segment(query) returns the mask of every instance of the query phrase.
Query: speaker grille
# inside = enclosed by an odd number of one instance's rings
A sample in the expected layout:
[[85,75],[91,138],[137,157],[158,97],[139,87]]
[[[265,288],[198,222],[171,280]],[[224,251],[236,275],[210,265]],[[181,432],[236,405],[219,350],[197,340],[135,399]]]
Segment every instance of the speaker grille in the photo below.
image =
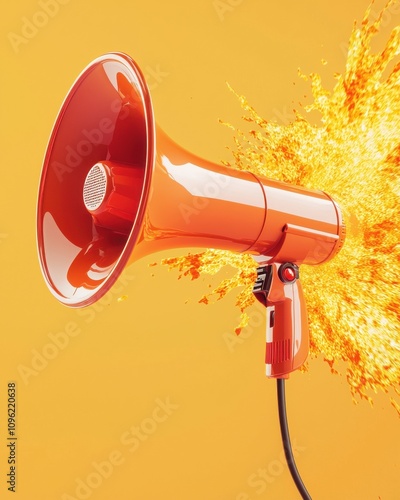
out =
[[85,181],[83,189],[83,200],[86,207],[88,211],[93,211],[99,208],[104,199],[106,193],[107,187],[107,175],[104,166],[100,164],[95,164],[91,169],[88,174]]

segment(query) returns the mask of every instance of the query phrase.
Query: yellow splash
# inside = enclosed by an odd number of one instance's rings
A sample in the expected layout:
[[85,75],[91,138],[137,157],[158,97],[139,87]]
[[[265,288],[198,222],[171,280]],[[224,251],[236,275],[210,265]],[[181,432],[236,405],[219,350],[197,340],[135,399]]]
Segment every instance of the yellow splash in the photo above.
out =
[[[360,25],[355,24],[351,35],[345,72],[334,76],[337,81],[332,91],[324,89],[319,74],[299,75],[311,83],[313,102],[305,111],[316,110],[320,115],[320,123],[317,127],[295,110],[294,121],[286,126],[262,119],[242,95],[238,97],[246,114],[244,118],[253,129],[246,133],[229,125],[235,132],[234,162],[226,165],[290,183],[326,191],[340,204],[348,227],[348,235],[343,250],[330,262],[321,266],[302,266],[301,277],[308,307],[311,335],[310,353],[314,356],[322,354],[334,373],[339,361],[347,362],[347,378],[352,394],[372,401],[369,393],[378,389],[399,391],[400,377],[400,206],[400,64],[397,57],[400,53],[400,26],[393,30],[381,52],[373,53],[370,44],[380,28],[384,11],[396,2],[390,0],[379,17],[371,22],[369,7]],[[163,263],[194,279],[205,273],[214,274],[228,264],[237,270],[232,278],[222,281],[211,294],[221,298],[238,286],[243,287],[237,297],[237,304],[243,312],[237,334],[248,320],[245,310],[254,300],[252,292],[256,265],[250,257],[217,250],[208,250],[199,254],[166,259]],[[400,415],[400,407],[392,397],[391,402]],[[200,299],[207,304],[209,295]]]

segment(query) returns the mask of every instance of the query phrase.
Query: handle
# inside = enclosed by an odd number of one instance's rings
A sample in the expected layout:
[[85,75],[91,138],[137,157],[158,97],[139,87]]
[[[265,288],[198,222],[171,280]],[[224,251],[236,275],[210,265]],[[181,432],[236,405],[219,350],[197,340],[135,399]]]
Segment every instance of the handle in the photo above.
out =
[[265,266],[259,267],[257,271],[258,275],[253,291],[256,297],[266,308],[266,318],[267,322],[266,331],[266,376],[273,378],[288,378],[289,374],[300,367],[306,360],[309,348],[309,332],[306,305],[299,276],[299,268],[295,264],[287,262],[282,264],[276,263]]

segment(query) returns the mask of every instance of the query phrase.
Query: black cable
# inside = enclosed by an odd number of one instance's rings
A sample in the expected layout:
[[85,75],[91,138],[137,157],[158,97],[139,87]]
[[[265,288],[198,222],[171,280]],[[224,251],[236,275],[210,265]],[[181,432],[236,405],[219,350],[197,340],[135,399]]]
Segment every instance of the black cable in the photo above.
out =
[[285,390],[285,379],[281,379],[277,378],[277,392],[278,400],[279,418],[282,438],[286,460],[292,477],[303,500],[312,500],[301,478],[296,466],[292,450],[289,433],[286,411]]

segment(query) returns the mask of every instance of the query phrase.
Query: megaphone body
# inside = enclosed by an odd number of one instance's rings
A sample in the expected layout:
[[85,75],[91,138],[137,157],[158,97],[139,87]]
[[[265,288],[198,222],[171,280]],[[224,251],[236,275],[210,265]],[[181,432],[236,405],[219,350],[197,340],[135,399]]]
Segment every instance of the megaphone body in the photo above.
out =
[[155,124],[150,96],[142,74],[133,60],[124,54],[114,53],[97,58],[80,75],[66,98],[56,121],[46,154],[40,185],[37,219],[39,256],[44,277],[51,291],[59,301],[71,307],[87,306],[97,300],[109,290],[127,264],[153,252],[188,247],[216,248],[253,254],[262,265],[254,292],[267,307],[267,376],[284,377],[303,363],[308,351],[308,330],[306,310],[298,273],[300,264],[318,265],[329,260],[340,250],[344,240],[344,226],[339,207],[326,193],[283,183],[206,161],[178,146]]

